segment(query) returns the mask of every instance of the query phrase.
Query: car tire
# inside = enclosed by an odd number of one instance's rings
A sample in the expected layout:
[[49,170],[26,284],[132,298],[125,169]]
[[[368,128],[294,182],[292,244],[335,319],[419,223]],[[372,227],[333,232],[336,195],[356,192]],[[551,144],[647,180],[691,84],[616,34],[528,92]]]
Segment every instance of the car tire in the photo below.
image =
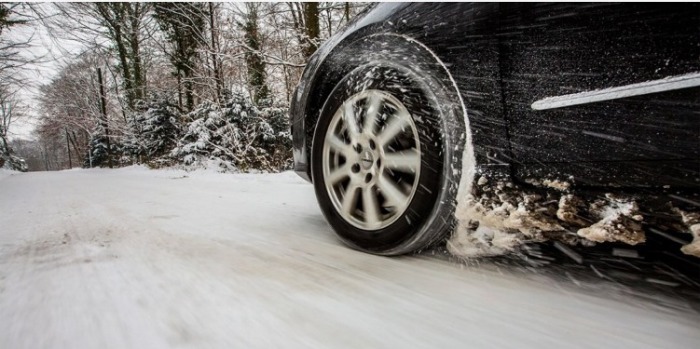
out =
[[325,101],[314,134],[312,148],[312,174],[316,195],[323,214],[342,241],[354,248],[371,253],[383,255],[396,255],[416,251],[443,239],[453,226],[455,201],[461,170],[461,155],[464,139],[464,121],[459,103],[455,103],[449,92],[439,80],[425,74],[423,61],[414,55],[413,60],[400,64],[366,55],[368,62],[351,71],[340,80]]

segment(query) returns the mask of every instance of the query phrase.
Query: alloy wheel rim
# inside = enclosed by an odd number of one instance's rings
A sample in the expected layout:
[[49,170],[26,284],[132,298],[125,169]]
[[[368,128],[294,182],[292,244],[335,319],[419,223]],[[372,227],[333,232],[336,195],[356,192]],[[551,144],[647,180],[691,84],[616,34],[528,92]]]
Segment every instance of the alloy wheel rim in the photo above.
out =
[[338,109],[333,116],[325,136],[322,161],[324,183],[329,196],[335,208],[345,221],[362,230],[379,230],[392,224],[406,211],[417,190],[420,177],[421,157],[421,146],[415,122],[405,106],[396,98],[387,92],[372,89],[363,91],[348,98]]

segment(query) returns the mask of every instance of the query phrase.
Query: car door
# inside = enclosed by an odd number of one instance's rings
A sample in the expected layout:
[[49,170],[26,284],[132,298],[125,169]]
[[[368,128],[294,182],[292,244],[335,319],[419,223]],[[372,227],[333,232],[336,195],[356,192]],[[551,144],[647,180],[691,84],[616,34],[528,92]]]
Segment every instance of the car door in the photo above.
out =
[[508,125],[514,175],[523,182],[548,177],[571,178],[576,185],[604,186],[653,186],[670,185],[696,188],[700,182],[700,88],[700,6],[696,4],[532,4],[509,4],[501,4],[499,36],[505,115]]

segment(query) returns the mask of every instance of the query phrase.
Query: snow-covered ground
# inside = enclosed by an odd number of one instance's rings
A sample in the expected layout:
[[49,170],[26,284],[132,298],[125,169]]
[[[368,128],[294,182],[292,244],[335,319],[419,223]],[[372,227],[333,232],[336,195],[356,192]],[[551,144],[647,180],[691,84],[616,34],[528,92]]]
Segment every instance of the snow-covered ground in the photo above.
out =
[[13,175],[20,174],[20,172],[12,170],[9,170],[4,168],[0,168],[0,180],[6,177],[12,176]]
[[428,255],[387,259],[346,249],[333,235],[316,204],[312,187],[291,173],[268,175],[226,175],[207,172],[153,171],[134,167],[120,170],[76,170],[47,173],[26,173],[0,178],[0,348],[466,348],[570,348],[698,348],[700,344],[700,315],[691,308],[667,308],[637,299],[611,299],[605,291],[591,292],[549,279],[532,279],[507,270],[458,264]]

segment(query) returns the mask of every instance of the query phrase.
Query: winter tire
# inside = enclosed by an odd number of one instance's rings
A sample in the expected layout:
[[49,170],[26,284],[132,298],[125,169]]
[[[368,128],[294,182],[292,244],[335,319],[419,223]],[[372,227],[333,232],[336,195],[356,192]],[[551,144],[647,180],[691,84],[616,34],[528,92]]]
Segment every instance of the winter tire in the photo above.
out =
[[417,63],[404,66],[381,60],[373,60],[346,74],[329,95],[322,109],[313,139],[312,154],[312,175],[317,198],[324,214],[340,238],[354,248],[375,254],[394,255],[415,251],[443,239],[452,226],[455,196],[459,174],[452,170],[461,163],[459,139],[460,132],[464,127],[446,90],[438,80],[412,70],[422,66]]

